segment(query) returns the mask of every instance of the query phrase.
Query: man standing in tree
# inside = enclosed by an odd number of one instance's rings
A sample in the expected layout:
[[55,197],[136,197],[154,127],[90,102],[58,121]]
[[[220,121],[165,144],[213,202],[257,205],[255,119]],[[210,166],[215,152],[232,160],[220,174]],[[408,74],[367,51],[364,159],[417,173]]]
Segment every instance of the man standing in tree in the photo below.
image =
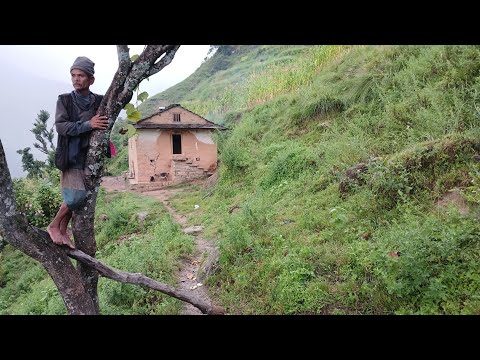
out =
[[80,207],[86,198],[85,181],[86,171],[84,167],[89,144],[90,134],[93,129],[104,130],[108,128],[108,120],[106,116],[101,116],[96,113],[103,96],[92,93],[89,89],[94,82],[94,64],[88,57],[78,57],[70,68],[71,79],[74,90],[70,93],[59,95],[56,106],[55,123],[58,136],[58,142],[55,157],[55,164],[61,171],[60,183],[62,190],[63,202],[55,217],[46,229],[55,244],[64,245],[75,248],[67,233],[67,227],[72,215],[72,211]]

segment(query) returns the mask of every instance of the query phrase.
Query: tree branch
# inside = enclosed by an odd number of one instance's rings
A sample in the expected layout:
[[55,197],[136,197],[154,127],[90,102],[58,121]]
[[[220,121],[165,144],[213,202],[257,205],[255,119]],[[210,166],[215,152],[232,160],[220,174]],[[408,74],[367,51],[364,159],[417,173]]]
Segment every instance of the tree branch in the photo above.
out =
[[163,69],[163,68],[169,64],[170,64],[174,57],[176,52],[180,46],[181,45],[171,45],[166,53],[161,60],[156,63],[150,70],[147,75],[147,77],[149,77],[157,73]]
[[117,54],[119,65],[119,69],[126,72],[130,66],[131,62],[130,57],[128,45],[117,45]]
[[212,305],[192,295],[187,292],[156,281],[140,273],[132,273],[115,270],[105,265],[96,259],[79,250],[66,249],[66,252],[70,257],[81,262],[97,271],[101,275],[107,278],[121,282],[148,287],[148,288],[159,291],[170,296],[189,303],[201,310],[203,314],[219,315],[224,314],[223,308]]

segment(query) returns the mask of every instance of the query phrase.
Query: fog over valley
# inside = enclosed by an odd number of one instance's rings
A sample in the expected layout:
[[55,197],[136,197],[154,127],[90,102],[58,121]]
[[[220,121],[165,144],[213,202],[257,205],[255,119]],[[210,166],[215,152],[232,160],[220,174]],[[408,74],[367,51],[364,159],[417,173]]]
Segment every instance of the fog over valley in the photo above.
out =
[[[0,76],[2,83],[0,90],[1,107],[0,126],[0,136],[6,155],[7,162],[12,177],[24,177],[21,161],[21,155],[15,152],[19,149],[30,147],[35,159],[40,160],[45,160],[46,156],[37,150],[33,145],[36,140],[31,130],[40,110],[46,110],[50,113],[49,126],[53,125],[54,121],[56,101],[59,94],[72,91],[68,72],[65,76],[65,83],[43,78],[39,75],[29,74],[0,58]],[[41,68],[35,70],[41,73]],[[96,87],[92,86],[92,92]]]

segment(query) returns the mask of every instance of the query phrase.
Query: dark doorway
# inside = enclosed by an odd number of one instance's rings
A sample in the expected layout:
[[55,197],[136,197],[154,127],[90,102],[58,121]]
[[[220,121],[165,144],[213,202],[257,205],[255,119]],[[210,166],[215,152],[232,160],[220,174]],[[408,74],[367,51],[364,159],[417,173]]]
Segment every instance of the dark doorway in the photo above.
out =
[[172,135],[173,145],[173,154],[180,154],[182,153],[181,140],[181,135],[175,134]]

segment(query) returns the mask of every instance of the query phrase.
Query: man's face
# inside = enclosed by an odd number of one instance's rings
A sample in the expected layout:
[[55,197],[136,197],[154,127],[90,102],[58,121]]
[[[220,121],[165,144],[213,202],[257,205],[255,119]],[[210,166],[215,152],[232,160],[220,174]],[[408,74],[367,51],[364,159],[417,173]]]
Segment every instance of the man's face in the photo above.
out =
[[94,83],[94,77],[89,75],[83,71],[78,69],[72,69],[71,72],[71,78],[74,89],[81,92],[83,90],[88,90],[90,86]]

